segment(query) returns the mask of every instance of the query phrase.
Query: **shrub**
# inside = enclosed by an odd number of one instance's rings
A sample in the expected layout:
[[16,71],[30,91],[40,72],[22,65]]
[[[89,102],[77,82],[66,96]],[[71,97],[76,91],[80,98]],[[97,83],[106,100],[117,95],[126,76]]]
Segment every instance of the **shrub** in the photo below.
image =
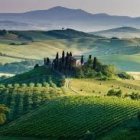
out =
[[116,91],[113,89],[112,89],[108,91],[107,96],[114,96],[121,97],[122,93],[122,91],[121,90],[117,91]]
[[20,84],[16,83],[14,85],[15,89],[16,88],[20,87]]
[[49,83],[45,82],[43,82],[43,86],[49,88],[50,87]]
[[42,87],[42,84],[41,83],[37,83],[36,86],[38,87]]
[[65,85],[65,79],[61,79],[63,80],[59,80],[58,86],[61,87]]
[[105,76],[109,77],[113,77],[111,76],[114,75],[116,72],[117,71],[114,65],[104,65],[101,67],[101,71]]
[[29,83],[29,87],[34,87],[36,85],[33,83]]
[[125,72],[122,72],[118,74],[118,78],[119,77],[122,79],[134,79],[134,78]]
[[0,88],[5,88],[5,85],[1,84],[0,83]]
[[27,87],[27,84],[24,83],[20,86],[24,87]]
[[131,99],[135,100],[139,100],[140,98],[140,94],[138,93],[133,92],[129,95]]
[[8,84],[7,86],[8,88],[12,88],[14,86],[12,84]]

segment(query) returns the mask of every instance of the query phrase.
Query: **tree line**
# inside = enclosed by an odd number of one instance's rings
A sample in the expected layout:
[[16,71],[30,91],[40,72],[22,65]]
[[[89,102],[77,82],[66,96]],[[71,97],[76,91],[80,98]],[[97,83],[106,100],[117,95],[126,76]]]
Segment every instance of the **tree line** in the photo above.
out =
[[[83,55],[79,56],[77,57],[79,58],[75,58],[78,56],[73,56],[72,52],[67,52],[63,51],[61,57],[57,51],[55,58],[55,59],[51,61],[50,57],[44,58],[44,63],[45,65],[50,67],[54,70],[64,73],[72,74],[72,73],[76,74],[77,69],[82,69],[85,65],[87,69],[89,67],[90,67],[95,70],[99,69],[98,68],[99,62],[97,58],[98,57],[94,57],[92,60],[92,55],[89,55],[88,59],[85,59]],[[39,66],[37,65],[36,65],[35,68]]]

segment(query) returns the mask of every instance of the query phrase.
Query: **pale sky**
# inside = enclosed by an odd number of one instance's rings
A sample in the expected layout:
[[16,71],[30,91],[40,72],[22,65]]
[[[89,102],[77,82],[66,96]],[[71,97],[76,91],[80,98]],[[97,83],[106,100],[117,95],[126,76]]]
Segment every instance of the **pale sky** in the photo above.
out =
[[17,12],[22,12],[34,10],[38,10],[47,9],[56,6],[62,6],[70,8],[78,9],[82,9],[91,13],[107,13],[113,15],[119,15],[136,16],[140,16],[140,0],[0,0],[0,13]]

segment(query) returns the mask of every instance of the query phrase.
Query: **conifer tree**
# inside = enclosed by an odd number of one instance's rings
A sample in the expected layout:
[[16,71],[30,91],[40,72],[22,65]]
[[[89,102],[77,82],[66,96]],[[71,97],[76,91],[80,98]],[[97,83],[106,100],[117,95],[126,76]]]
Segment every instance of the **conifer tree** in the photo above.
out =
[[96,69],[97,65],[97,59],[98,58],[94,57],[93,64],[93,69]]
[[72,57],[72,53],[71,51],[69,55]]
[[50,63],[50,59],[48,57],[46,61],[47,65],[51,64]]
[[87,65],[88,63],[88,67],[92,67],[93,63],[92,65],[93,60],[92,59],[92,55],[89,55],[88,61]]
[[83,65],[84,61],[84,56],[82,54],[81,59],[81,65]]
[[64,63],[65,56],[65,52],[63,50],[62,55],[62,63]]
[[92,58],[92,55],[89,55],[89,60],[93,59]]
[[57,51],[55,62],[55,69],[58,69],[59,63],[59,53]]
[[59,53],[57,52],[56,56],[56,60],[60,59],[59,58]]

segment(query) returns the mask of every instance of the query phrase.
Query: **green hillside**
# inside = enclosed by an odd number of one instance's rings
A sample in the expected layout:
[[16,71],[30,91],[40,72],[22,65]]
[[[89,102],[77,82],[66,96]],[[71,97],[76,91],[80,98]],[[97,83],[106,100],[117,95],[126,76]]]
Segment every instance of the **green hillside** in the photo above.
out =
[[32,83],[37,84],[37,83],[42,84],[45,82],[49,83],[49,84],[53,83],[57,85],[57,86],[61,86],[61,83],[62,85],[64,78],[63,80],[63,76],[57,73],[50,68],[46,68],[45,66],[41,66],[39,67],[34,69],[28,72],[26,72],[22,74],[17,75],[13,77],[5,79],[5,80],[0,81],[0,83],[5,84],[17,84],[15,83],[22,84],[28,84]]
[[65,139],[76,139],[81,137],[81,138],[85,136],[87,132],[91,135],[97,137],[103,134],[104,133],[109,131],[115,127],[119,124],[135,116],[139,110],[140,105],[139,102],[135,101],[128,100],[115,98],[85,96],[87,97],[81,96],[76,96],[72,97],[65,97],[50,101],[45,105],[39,109],[34,112],[30,113],[11,123],[0,129],[0,133],[1,135],[12,136],[26,136],[35,137],[33,136],[40,137],[58,138]]

